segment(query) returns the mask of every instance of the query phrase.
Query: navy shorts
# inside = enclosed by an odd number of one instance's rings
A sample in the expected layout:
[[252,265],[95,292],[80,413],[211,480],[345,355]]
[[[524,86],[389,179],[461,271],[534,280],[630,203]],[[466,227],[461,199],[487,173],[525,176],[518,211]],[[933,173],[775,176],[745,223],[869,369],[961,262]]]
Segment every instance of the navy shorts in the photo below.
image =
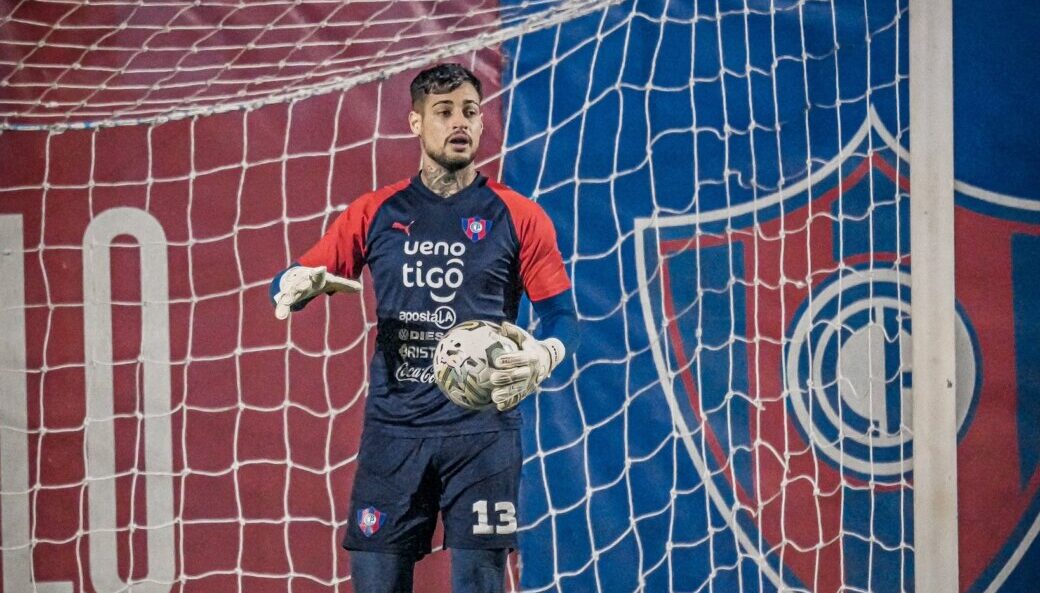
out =
[[366,430],[362,437],[343,547],[348,549],[424,555],[430,552],[438,512],[442,513],[445,546],[453,548],[495,549],[516,547],[518,485],[522,461],[519,430],[513,430],[443,437],[407,438]]

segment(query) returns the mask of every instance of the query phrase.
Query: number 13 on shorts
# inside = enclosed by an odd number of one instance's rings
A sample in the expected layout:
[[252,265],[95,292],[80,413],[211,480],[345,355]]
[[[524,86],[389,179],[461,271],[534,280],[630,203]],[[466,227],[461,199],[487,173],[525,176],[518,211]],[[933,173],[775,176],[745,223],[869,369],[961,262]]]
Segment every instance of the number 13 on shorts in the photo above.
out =
[[472,507],[472,512],[477,515],[476,523],[473,527],[473,535],[486,535],[497,534],[504,535],[514,533],[517,529],[514,503],[508,501],[496,502],[494,508],[496,515],[494,524],[489,523],[488,500],[477,500]]

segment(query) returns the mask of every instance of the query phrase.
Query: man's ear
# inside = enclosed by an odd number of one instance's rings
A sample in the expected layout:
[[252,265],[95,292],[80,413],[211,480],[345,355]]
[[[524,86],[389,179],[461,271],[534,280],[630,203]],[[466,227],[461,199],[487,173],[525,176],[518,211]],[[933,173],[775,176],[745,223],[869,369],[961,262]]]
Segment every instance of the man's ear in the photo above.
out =
[[417,136],[421,134],[422,115],[417,112],[413,110],[409,112],[408,119],[409,126],[413,134]]

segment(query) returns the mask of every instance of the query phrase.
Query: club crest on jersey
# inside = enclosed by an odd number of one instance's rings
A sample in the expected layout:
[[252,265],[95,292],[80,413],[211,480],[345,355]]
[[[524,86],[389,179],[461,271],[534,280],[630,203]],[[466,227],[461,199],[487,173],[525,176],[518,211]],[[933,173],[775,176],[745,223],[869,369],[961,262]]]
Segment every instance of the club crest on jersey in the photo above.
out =
[[482,240],[490,230],[492,225],[492,221],[486,219],[474,217],[461,218],[461,224],[466,235],[472,242],[476,242]]
[[[665,400],[713,505],[770,585],[762,591],[809,588],[820,593],[856,588],[895,593],[912,577],[913,568],[898,551],[909,538],[913,509],[913,443],[909,239],[909,188],[907,155],[873,114],[836,158],[788,190],[735,202],[730,194],[719,196],[720,208],[637,220],[635,246],[640,303],[651,350]],[[973,593],[996,590],[1034,543],[1040,530],[1040,439],[1033,430],[985,430],[1016,418],[1021,428],[1040,419],[1039,390],[1025,379],[1034,367],[1040,332],[1040,288],[1035,287],[1035,265],[1040,259],[1040,217],[1017,201],[979,191],[979,197],[957,194],[958,227],[972,230],[958,235],[958,274],[976,281],[957,284],[954,340],[957,355],[956,400],[961,516],[985,517],[985,521],[960,521],[960,538],[973,544],[962,553],[961,590]],[[896,552],[875,551],[872,562],[895,570],[859,571],[865,557],[852,553],[864,538],[883,542]]]
[[357,521],[359,529],[366,537],[370,537],[377,532],[386,520],[386,514],[373,507],[368,507],[357,511]]

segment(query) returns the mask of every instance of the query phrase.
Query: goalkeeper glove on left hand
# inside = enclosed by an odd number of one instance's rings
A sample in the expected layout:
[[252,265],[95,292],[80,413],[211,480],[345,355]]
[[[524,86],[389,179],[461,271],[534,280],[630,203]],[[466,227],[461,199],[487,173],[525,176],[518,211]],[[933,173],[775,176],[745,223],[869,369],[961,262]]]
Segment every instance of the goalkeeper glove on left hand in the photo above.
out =
[[275,306],[275,314],[278,319],[285,319],[289,316],[292,306],[312,298],[322,293],[343,292],[360,292],[363,286],[357,281],[337,276],[328,272],[325,266],[314,267],[296,266],[286,271],[279,280],[279,292],[274,296]]
[[492,401],[500,411],[512,409],[522,400],[536,390],[539,384],[543,382],[563,359],[565,352],[565,348],[560,340],[552,338],[542,341],[538,340],[525,330],[509,322],[502,322],[500,334],[516,342],[521,347],[519,351],[500,355],[495,361],[495,369],[490,376],[491,383],[495,387],[492,391]]

